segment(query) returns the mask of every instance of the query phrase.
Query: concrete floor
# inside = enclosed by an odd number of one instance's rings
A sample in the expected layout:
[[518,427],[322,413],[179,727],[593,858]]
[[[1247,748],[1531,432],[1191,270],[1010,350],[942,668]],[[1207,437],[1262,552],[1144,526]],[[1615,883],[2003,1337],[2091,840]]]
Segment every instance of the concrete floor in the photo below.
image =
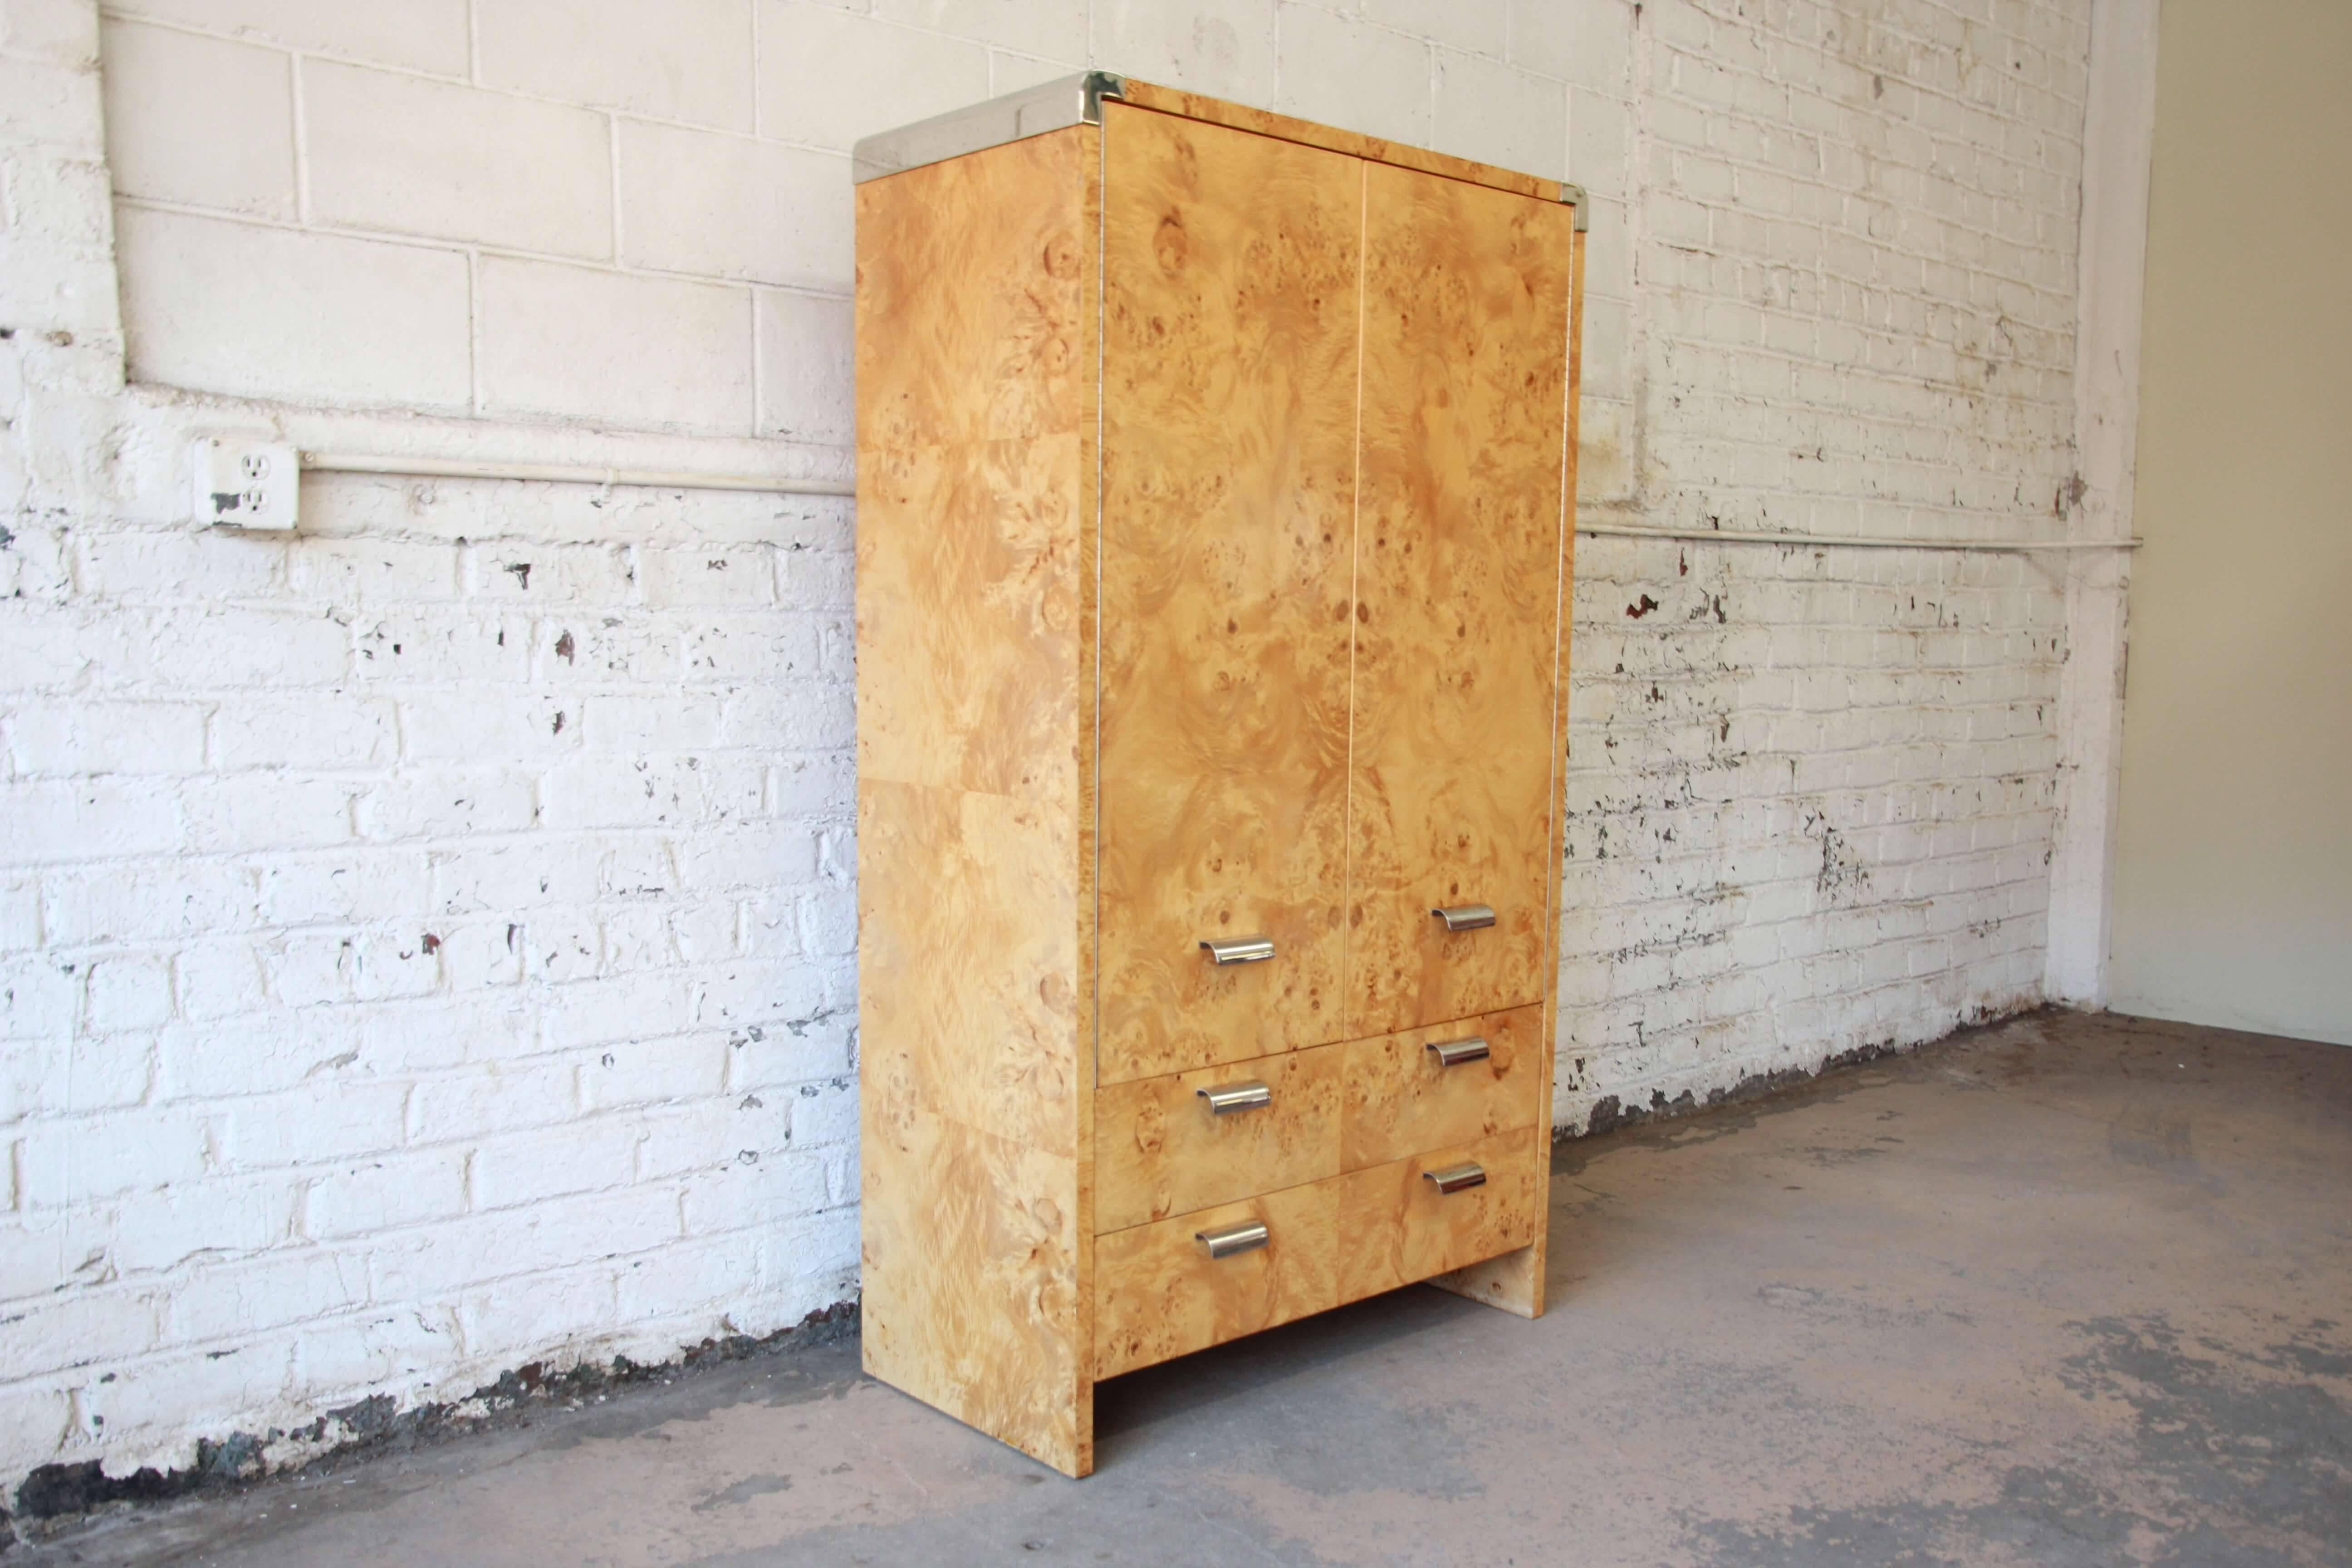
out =
[[1551,1313],[1535,1323],[1415,1289],[1104,1385],[1097,1476],[1075,1484],[858,1374],[851,1343],[740,1362],[504,1430],[112,1521],[16,1561],[44,1564],[592,1564],[1075,1563],[2314,1564],[2352,1560],[2352,1049],[2170,1026],[2048,1013],[1818,1081],[1780,1097],[1565,1145],[1553,1191]]

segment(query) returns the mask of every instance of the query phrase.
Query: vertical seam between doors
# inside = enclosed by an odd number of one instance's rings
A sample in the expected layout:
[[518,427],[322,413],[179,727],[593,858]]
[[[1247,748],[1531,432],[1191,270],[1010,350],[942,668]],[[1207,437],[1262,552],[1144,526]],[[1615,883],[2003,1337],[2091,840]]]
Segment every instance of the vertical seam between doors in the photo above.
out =
[[1349,635],[1342,851],[1341,967],[1339,984],[1340,1037],[1351,1037],[1355,1026],[1350,1016],[1354,1001],[1352,961],[1353,921],[1352,880],[1355,841],[1354,752],[1357,726],[1356,659],[1360,611],[1359,569],[1360,543],[1364,392],[1368,281],[1370,161],[1359,159],[1360,184],[1358,321],[1355,342],[1356,371],[1351,474],[1350,570],[1348,618]]
[[[1574,500],[1570,487],[1575,455],[1570,444],[1578,432],[1578,385],[1581,255],[1578,234],[1570,231],[1566,310],[1561,349],[1563,385],[1559,469],[1559,528],[1556,538],[1555,643],[1548,815],[1545,930],[1547,937],[1541,996],[1550,1026],[1542,1046],[1547,1058],[1539,1067],[1538,1081],[1545,1089],[1545,1102],[1538,1109],[1542,1136],[1539,1159],[1548,1163],[1557,1088],[1560,930],[1564,921],[1563,872],[1568,691],[1570,603],[1570,599]],[[1539,1277],[1535,1289],[1539,1298],[1543,1285]]]
[[1091,876],[1094,902],[1088,987],[1092,998],[1093,1068],[1087,1092],[1090,1096],[1100,1084],[1101,948],[1102,944],[1100,876],[1103,780],[1101,772],[1103,603],[1104,473],[1106,465],[1108,216],[1108,139],[1114,115],[1104,111],[1097,128],[1097,473],[1093,647],[1093,757],[1091,780],[1094,815]]

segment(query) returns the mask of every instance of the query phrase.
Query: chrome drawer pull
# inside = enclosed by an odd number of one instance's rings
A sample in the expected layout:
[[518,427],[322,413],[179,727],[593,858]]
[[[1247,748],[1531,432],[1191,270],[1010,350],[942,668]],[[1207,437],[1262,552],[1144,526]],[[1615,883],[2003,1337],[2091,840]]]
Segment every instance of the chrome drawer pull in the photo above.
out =
[[1483,1037],[1471,1037],[1454,1041],[1426,1043],[1425,1049],[1435,1054],[1441,1068],[1450,1068],[1468,1062],[1488,1058],[1491,1054],[1489,1043]]
[[1432,908],[1431,914],[1444,923],[1445,929],[1451,932],[1491,927],[1496,923],[1496,912],[1491,906],[1484,904],[1466,904],[1459,906]]
[[1263,1080],[1249,1080],[1213,1087],[1196,1089],[1196,1095],[1207,1101],[1212,1111],[1219,1116],[1234,1111],[1267,1107],[1272,1100],[1270,1087]]
[[1486,1184],[1487,1176],[1483,1166],[1475,1163],[1465,1163],[1443,1169],[1423,1171],[1423,1177],[1434,1183],[1440,1194],[1450,1194]]
[[1210,1258],[1221,1258],[1266,1246],[1271,1238],[1266,1223],[1255,1221],[1221,1230],[1196,1232],[1196,1240]]
[[1202,940],[1199,946],[1209,952],[1213,963],[1219,965],[1261,962],[1276,957],[1275,945],[1271,938],[1263,935],[1222,941]]

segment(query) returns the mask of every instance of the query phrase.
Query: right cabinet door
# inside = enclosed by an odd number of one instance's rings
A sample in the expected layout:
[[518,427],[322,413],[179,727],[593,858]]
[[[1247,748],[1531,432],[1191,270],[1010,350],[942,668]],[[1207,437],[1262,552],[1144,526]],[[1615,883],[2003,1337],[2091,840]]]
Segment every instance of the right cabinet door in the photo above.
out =
[[[1346,1024],[1351,1037],[1410,1028],[1541,1000],[1549,889],[1563,562],[1565,413],[1572,264],[1571,207],[1374,163],[1367,171],[1349,823]],[[1493,925],[1452,931],[1433,909],[1490,905]]]

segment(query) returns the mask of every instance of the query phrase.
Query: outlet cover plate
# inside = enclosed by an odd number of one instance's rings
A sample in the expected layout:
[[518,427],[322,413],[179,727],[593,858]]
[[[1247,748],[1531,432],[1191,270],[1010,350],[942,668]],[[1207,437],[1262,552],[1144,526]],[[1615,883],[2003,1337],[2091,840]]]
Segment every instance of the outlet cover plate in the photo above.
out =
[[194,443],[193,457],[194,510],[198,521],[205,525],[255,531],[291,531],[297,527],[299,456],[291,445],[233,438],[203,438]]

